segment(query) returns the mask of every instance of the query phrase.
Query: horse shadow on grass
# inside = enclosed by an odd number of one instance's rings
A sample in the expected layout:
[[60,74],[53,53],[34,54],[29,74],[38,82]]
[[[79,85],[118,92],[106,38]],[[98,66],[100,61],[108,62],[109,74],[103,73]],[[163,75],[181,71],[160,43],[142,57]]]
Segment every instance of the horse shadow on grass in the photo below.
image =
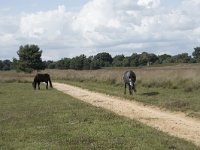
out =
[[141,94],[143,96],[155,96],[161,94],[158,92],[146,92]]

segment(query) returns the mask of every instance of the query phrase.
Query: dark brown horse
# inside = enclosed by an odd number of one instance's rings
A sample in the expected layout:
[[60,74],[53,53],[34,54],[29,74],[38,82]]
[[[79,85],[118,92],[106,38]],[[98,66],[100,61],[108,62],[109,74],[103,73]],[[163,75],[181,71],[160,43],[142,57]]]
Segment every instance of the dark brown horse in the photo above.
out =
[[33,88],[36,89],[36,88],[38,84],[38,89],[40,89],[40,82],[45,82],[46,84],[46,89],[48,89],[48,81],[49,83],[51,88],[53,88],[52,83],[50,77],[50,75],[48,74],[37,74],[34,78],[33,82],[32,83]]
[[124,83],[125,85],[124,94],[126,94],[126,85],[128,85],[129,89],[129,94],[132,95],[132,91],[133,89],[135,93],[136,91],[135,86],[136,76],[134,72],[130,70],[131,71],[126,71],[123,76]]

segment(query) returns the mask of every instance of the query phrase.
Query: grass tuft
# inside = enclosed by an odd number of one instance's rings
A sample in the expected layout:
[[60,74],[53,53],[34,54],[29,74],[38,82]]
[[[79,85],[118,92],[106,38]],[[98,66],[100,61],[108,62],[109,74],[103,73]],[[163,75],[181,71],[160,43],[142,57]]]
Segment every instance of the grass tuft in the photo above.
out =
[[173,101],[175,100],[170,100],[170,101],[165,103],[164,106],[166,108],[172,110],[182,110],[183,111],[188,109],[189,107],[190,109],[190,104],[191,103],[180,100],[177,100]]

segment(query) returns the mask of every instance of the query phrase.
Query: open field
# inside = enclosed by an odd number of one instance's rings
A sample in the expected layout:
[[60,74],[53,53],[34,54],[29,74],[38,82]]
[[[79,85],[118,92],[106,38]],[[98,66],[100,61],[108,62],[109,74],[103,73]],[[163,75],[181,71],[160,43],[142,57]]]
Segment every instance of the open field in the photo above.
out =
[[198,89],[200,88],[200,65],[198,64],[193,64],[191,65],[180,65],[174,66],[156,67],[152,67],[130,68],[108,68],[97,70],[76,71],[74,70],[50,70],[46,71],[48,72],[56,79],[72,80],[81,81],[91,81],[116,85],[120,85],[123,84],[122,77],[123,73],[127,70],[132,70],[136,73],[137,77],[137,84],[142,86],[145,87],[151,88],[152,87],[158,87],[176,89],[182,89],[187,92]]
[[[62,70],[46,70],[41,72],[46,72],[50,74],[53,81],[57,81],[69,83],[78,86],[92,90],[126,98],[131,100],[135,100],[150,105],[155,105],[165,109],[169,109],[175,111],[182,111],[186,113],[190,116],[199,117],[200,119],[200,99],[199,101],[200,93],[200,64],[193,64],[191,65],[179,65],[175,66],[155,67],[131,68],[107,68],[98,70],[88,71]],[[137,88],[137,94],[133,96],[125,95],[123,94],[124,88],[122,77],[124,71],[131,69],[135,71],[137,76],[137,80],[136,84]],[[17,73],[13,71],[9,72],[0,72],[0,82],[31,82],[35,73],[31,74]]]
[[178,149],[182,150],[195,149],[199,149],[199,148],[188,142],[172,137],[132,120],[120,117],[112,113],[84,103],[69,96],[63,94],[53,89],[49,90],[39,90],[34,91],[30,85],[30,83],[6,83],[1,82],[0,87],[0,136],[0,149],[69,149],[149,149]]
[[[200,65],[196,64],[197,65],[185,65],[165,67],[157,67],[135,68],[111,68],[92,71],[85,71],[63,70],[47,70],[52,76],[55,80],[59,80],[60,82],[64,82],[92,90],[126,98],[131,100],[135,100],[150,105],[155,105],[160,107],[164,109],[168,109],[174,111],[182,111],[191,116],[200,118],[200,99],[199,101],[200,93]],[[131,69],[135,71],[137,76],[137,80],[136,84],[137,88],[137,93],[133,96],[125,95],[123,94],[124,88],[122,77],[124,71]]]

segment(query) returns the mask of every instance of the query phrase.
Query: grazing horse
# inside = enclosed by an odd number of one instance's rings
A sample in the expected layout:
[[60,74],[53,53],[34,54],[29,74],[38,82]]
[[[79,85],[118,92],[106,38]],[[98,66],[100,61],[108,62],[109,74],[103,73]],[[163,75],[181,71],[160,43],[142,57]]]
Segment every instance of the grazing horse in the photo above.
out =
[[36,89],[37,83],[38,85],[38,89],[40,89],[40,82],[45,82],[46,84],[46,89],[48,89],[48,81],[49,83],[51,88],[53,88],[51,81],[50,76],[49,74],[37,74],[34,78],[33,82],[32,83],[33,88]]
[[136,91],[135,86],[136,76],[134,72],[130,70],[131,71],[126,71],[123,76],[123,78],[125,86],[124,94],[126,94],[126,85],[130,86],[129,87],[129,91],[130,95],[132,95],[132,91],[133,89],[135,93]]

